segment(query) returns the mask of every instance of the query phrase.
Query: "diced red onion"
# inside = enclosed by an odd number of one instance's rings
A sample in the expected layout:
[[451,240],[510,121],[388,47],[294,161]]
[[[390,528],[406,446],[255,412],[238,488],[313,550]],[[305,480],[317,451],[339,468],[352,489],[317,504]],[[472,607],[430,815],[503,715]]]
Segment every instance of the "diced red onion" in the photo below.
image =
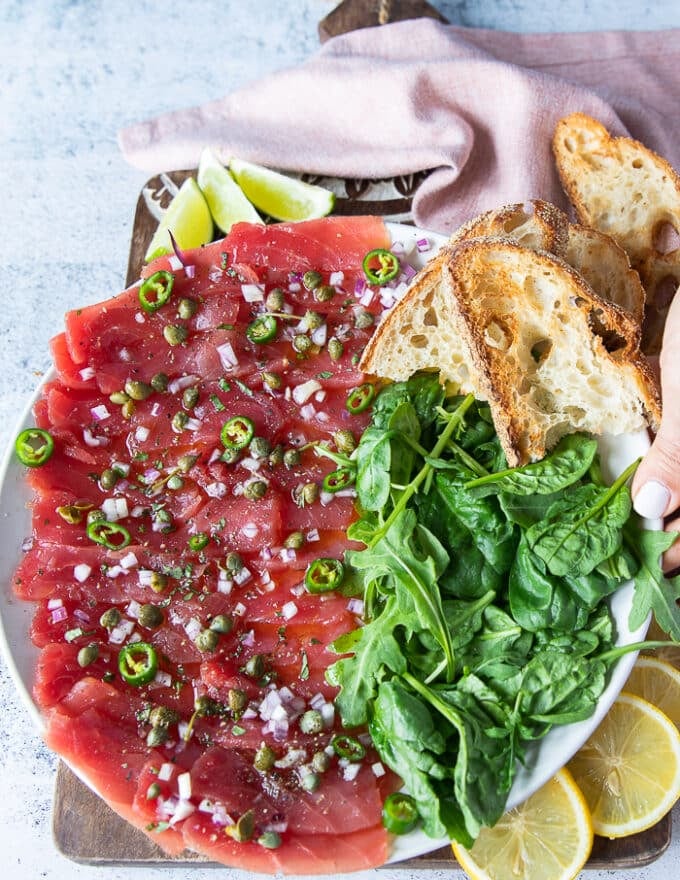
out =
[[416,241],[416,245],[418,252],[423,253],[429,251],[431,246],[429,239],[424,237]]
[[289,769],[299,765],[307,760],[307,752],[303,749],[292,749],[291,747],[283,757],[275,761],[275,766],[280,769]]
[[92,571],[92,567],[84,563],[80,563],[75,566],[73,573],[74,577],[79,583],[83,583],[89,576]]
[[390,249],[393,254],[398,257],[404,255],[405,251],[403,242],[399,241],[394,241],[391,246]]
[[322,423],[327,423],[330,419],[329,414],[325,411],[321,410],[316,413],[316,420]]
[[138,582],[140,586],[150,586],[153,581],[155,576],[155,572],[151,570],[143,569],[138,570]]
[[200,622],[196,617],[191,617],[184,625],[184,629],[187,636],[193,641],[198,635],[202,630],[202,626]]
[[262,460],[255,459],[250,457],[246,457],[239,461],[239,465],[252,473],[255,473],[259,471],[262,465]]
[[245,605],[240,602],[234,606],[233,611],[234,615],[243,616],[247,610]]
[[294,281],[295,282],[290,282],[288,285],[288,290],[291,292],[298,292],[302,289],[302,285],[298,282]]
[[155,482],[161,475],[161,473],[158,469],[154,468],[150,468],[145,470],[142,475],[145,485],[148,485]]
[[161,410],[161,404],[157,401],[153,403],[150,413],[152,417],[156,417],[160,414]]
[[121,348],[118,353],[118,356],[121,361],[126,363],[132,361],[132,356],[130,352],[127,348]]
[[333,703],[328,702],[318,708],[323,720],[325,729],[333,726],[335,718],[335,708]]
[[247,303],[260,302],[264,300],[264,290],[265,288],[263,284],[246,283],[241,285],[241,290],[243,298]]
[[64,607],[59,607],[52,611],[50,618],[50,623],[55,624],[63,621],[68,618],[68,610]]
[[141,607],[141,604],[135,600],[131,600],[128,605],[126,610],[126,614],[130,617],[136,620],[138,618]]
[[349,765],[343,768],[343,779],[348,782],[353,781],[357,777],[362,765],[359,763],[350,763]]
[[255,634],[253,628],[245,634],[241,640],[241,644],[246,646],[251,647],[255,645]]
[[357,615],[362,615],[364,612],[364,600],[354,597],[349,600],[347,604],[347,610]]
[[328,332],[328,328],[326,324],[323,324],[311,332],[311,339],[314,344],[319,346],[323,346],[326,342]]
[[162,670],[157,672],[152,683],[156,686],[161,687],[170,687],[172,684],[172,679],[171,675],[167,672]]
[[88,623],[91,619],[90,615],[85,611],[79,608],[74,610],[73,615],[74,617],[83,622]]
[[285,548],[285,547],[281,549],[279,556],[284,563],[288,563],[293,561],[298,557],[294,548]]
[[214,814],[216,809],[215,805],[212,801],[207,798],[203,798],[197,806],[197,810],[200,812],[204,812],[210,814]]
[[216,347],[216,351],[225,370],[228,370],[238,365],[238,359],[230,342],[227,341]]
[[283,605],[281,609],[281,613],[284,619],[289,620],[296,616],[298,613],[298,607],[293,601],[289,601]]
[[117,626],[110,630],[109,635],[109,642],[113,644],[121,644],[132,634],[135,625],[133,621],[129,620],[122,620]]
[[410,280],[417,274],[417,270],[409,264],[405,263],[402,268],[403,274]]
[[198,376],[189,374],[184,376],[178,377],[170,382],[168,386],[169,391],[174,394],[184,390],[195,385],[200,381]]
[[206,494],[210,497],[217,498],[223,498],[227,492],[227,488],[225,484],[221,482],[215,482],[206,486],[205,489]]
[[80,378],[84,381],[88,381],[96,377],[96,372],[93,367],[86,367],[79,371]]
[[191,776],[189,772],[184,772],[177,777],[178,795],[181,800],[188,799],[192,796]]
[[146,323],[146,318],[143,312],[136,312],[134,316],[135,321],[140,324]]
[[106,575],[108,578],[115,579],[125,571],[119,564],[115,564],[106,568]]
[[324,491],[321,491],[319,497],[320,502],[323,507],[328,506],[335,498],[337,493],[332,493]]
[[268,561],[272,559],[273,555],[271,547],[265,546],[260,550],[260,556],[263,560]]
[[319,530],[315,528],[306,533],[306,538],[307,542],[316,542],[320,540]]
[[125,518],[129,515],[127,501],[125,497],[117,497],[113,498],[106,498],[102,503],[100,508],[105,515],[108,522],[116,522],[121,519]]
[[101,447],[109,445],[109,439],[103,436],[95,437],[92,433],[89,428],[83,428],[83,440],[86,445],[90,447]]
[[104,404],[99,404],[98,406],[92,407],[90,411],[93,418],[97,421],[103,421],[110,418],[110,412]]
[[139,442],[143,442],[147,440],[151,432],[149,428],[143,425],[138,425],[135,430],[135,439]]
[[183,268],[183,264],[181,260],[175,255],[171,255],[168,257],[170,270],[175,272],[182,268]]
[[185,424],[185,429],[193,432],[197,431],[202,427],[202,423],[199,419],[193,418],[189,418]]
[[138,566],[138,560],[134,552],[130,551],[124,557],[119,560],[119,564],[126,570]]
[[303,582],[289,589],[291,594],[298,598],[304,594],[306,590]]
[[227,577],[226,572],[220,571],[218,576],[217,587],[217,591],[224,595],[228,595],[232,592],[233,586],[233,580]]
[[366,281],[362,278],[357,278],[355,282],[354,289],[354,295],[358,298],[365,292],[367,288]]
[[60,598],[53,598],[48,600],[47,607],[48,610],[52,610],[63,607],[63,600]]
[[316,410],[312,403],[306,403],[300,410],[300,417],[306,421],[310,420],[316,415]]
[[335,271],[330,274],[329,279],[329,284],[333,286],[340,285],[343,283],[345,276],[343,271]]
[[362,306],[366,307],[370,306],[374,298],[374,292],[369,287],[362,295],[359,301]]
[[211,464],[220,459],[222,452],[218,449],[214,449],[211,454],[208,461],[208,464]]
[[185,819],[196,811],[196,807],[189,800],[180,800],[169,822],[171,826],[184,819]]
[[259,527],[255,523],[249,522],[242,526],[240,530],[243,535],[248,538],[252,538],[256,537],[259,531]]
[[310,707],[317,710],[323,705],[327,702],[325,696],[321,692],[317,692],[309,701]]
[[168,781],[172,778],[175,768],[175,764],[167,762],[162,764],[160,768],[157,776],[158,780],[163,782]]
[[196,271],[196,267],[193,263],[189,265],[185,266],[185,271],[187,278],[192,279],[195,277]]
[[293,400],[300,405],[306,403],[314,393],[322,389],[321,383],[315,379],[310,379],[295,387],[292,392]]

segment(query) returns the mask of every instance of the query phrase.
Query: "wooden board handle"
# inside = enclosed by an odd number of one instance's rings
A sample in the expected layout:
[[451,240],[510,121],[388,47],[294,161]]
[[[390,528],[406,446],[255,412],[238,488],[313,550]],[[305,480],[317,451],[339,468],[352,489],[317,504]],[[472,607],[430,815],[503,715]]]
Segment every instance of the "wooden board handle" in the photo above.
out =
[[449,23],[446,18],[430,4],[421,0],[344,0],[318,24],[319,39],[322,43],[332,37],[357,29],[376,26],[394,22],[426,17],[435,19],[443,23]]

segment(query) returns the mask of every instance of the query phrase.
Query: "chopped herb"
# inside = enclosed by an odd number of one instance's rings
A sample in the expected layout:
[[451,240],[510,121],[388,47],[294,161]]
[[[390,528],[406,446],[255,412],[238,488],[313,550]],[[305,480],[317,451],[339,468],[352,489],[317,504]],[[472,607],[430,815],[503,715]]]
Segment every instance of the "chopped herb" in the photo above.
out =
[[301,653],[301,666],[299,675],[299,679],[304,681],[308,680],[310,672],[309,668],[307,655],[304,649]]
[[323,371],[318,374],[317,373],[317,378],[322,379],[328,379],[332,377],[334,372],[330,371]]
[[234,381],[238,388],[245,394],[250,397],[253,397],[253,392],[246,384],[236,378]]

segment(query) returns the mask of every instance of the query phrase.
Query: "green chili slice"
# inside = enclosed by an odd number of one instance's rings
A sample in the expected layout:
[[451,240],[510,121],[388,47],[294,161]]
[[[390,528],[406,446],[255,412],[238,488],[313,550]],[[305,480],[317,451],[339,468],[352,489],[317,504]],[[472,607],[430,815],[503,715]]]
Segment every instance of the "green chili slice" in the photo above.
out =
[[278,323],[275,317],[271,315],[262,315],[250,323],[246,329],[246,335],[249,340],[256,344],[263,344],[272,341],[276,336],[278,329]]
[[317,594],[329,592],[338,588],[343,580],[344,572],[344,567],[342,561],[332,558],[325,558],[321,557],[313,561],[308,567],[305,574],[305,585],[309,593]]
[[221,442],[225,448],[233,450],[241,450],[248,446],[253,438],[255,433],[255,426],[251,419],[244,416],[238,415],[228,420],[223,426],[221,430]]
[[399,261],[393,253],[385,249],[380,248],[369,251],[365,256],[362,265],[365,276],[370,284],[381,286],[394,279],[400,273],[400,266]]
[[346,409],[352,414],[357,414],[365,411],[372,402],[375,396],[375,387],[370,383],[365,383],[351,391],[346,400]]
[[330,742],[335,752],[340,758],[344,758],[351,762],[355,763],[360,761],[366,756],[366,750],[362,743],[357,739],[351,736],[343,734],[336,734]]
[[346,467],[341,467],[325,475],[323,480],[322,487],[324,491],[331,493],[335,493],[350,486],[355,481],[355,472],[352,468]]
[[382,823],[388,832],[399,835],[412,831],[419,822],[420,816],[414,798],[409,795],[400,792],[396,792],[389,795],[384,802],[382,813]]
[[155,647],[142,641],[125,646],[120,652],[118,658],[118,668],[121,676],[129,685],[140,686],[149,682],[154,679],[158,669],[158,657]]
[[128,530],[117,523],[104,520],[96,520],[88,524],[87,529],[87,535],[93,541],[104,546],[108,549],[113,550],[119,550],[124,548],[130,544],[131,540],[131,536]]
[[159,270],[147,278],[142,284],[139,291],[139,301],[143,310],[148,313],[154,313],[164,305],[169,300],[174,284],[174,274],[164,270]]
[[29,428],[20,432],[15,441],[15,452],[20,462],[24,465],[30,467],[38,467],[44,465],[52,456],[54,449],[54,441],[49,432],[38,428]]

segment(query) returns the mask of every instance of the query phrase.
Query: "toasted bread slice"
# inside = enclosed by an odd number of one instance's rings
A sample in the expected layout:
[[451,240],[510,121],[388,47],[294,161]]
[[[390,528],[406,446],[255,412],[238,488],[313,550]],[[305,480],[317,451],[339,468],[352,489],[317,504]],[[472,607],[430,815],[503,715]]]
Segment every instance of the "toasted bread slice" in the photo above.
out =
[[508,205],[485,213],[467,223],[456,231],[451,239],[452,243],[482,237],[501,237],[531,249],[547,251],[563,259],[581,274],[599,296],[622,307],[641,323],[643,317],[645,294],[639,276],[631,267],[626,253],[611,237],[592,229],[570,223],[566,215],[554,205],[541,200],[532,200],[523,204]]
[[660,403],[654,379],[639,349],[640,330],[636,322],[619,307],[602,301],[573,269],[556,257],[502,240],[474,239],[444,250],[379,327],[361,360],[360,369],[399,381],[422,369],[439,369],[443,380],[455,381],[461,391],[489,401],[498,435],[510,466],[541,458],[564,434],[577,431],[618,434],[636,431],[649,423],[656,428],[660,420]]
[[[632,138],[612,137],[599,122],[581,113],[576,113],[559,120],[554,133],[553,150],[562,184],[581,223],[611,235],[629,256],[633,268],[639,271],[650,311],[649,327],[645,331],[645,351],[658,351],[661,342],[660,331],[665,313],[655,302],[657,287],[662,271],[665,277],[678,275],[680,270],[680,176],[668,162]],[[659,325],[653,333],[651,325]]]

